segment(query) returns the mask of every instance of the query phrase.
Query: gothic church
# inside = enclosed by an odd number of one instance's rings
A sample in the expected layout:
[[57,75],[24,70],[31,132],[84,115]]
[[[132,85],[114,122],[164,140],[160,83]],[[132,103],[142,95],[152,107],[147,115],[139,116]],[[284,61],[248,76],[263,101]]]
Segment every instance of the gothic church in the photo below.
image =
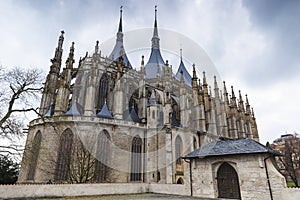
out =
[[[255,118],[250,106],[247,95],[243,97],[239,91],[237,98],[232,86],[229,94],[224,81],[221,87],[214,76],[213,92],[209,88],[205,71],[201,76],[201,82],[194,65],[192,72],[188,72],[181,56],[176,72],[161,54],[156,9],[153,30],[151,53],[149,59],[142,56],[139,71],[132,65],[123,44],[122,10],[121,10],[116,42],[110,55],[102,55],[97,41],[93,52],[88,53],[78,61],[78,67],[74,67],[74,42],[70,46],[69,54],[64,67],[62,61],[64,34],[63,30],[59,37],[57,47],[45,82],[40,105],[39,117],[30,122],[28,135],[18,183],[45,183],[50,180],[57,183],[80,182],[134,182],[184,184],[187,179],[188,165],[183,158],[191,152],[212,142],[240,139],[244,138],[259,141],[259,137]],[[84,169],[84,178],[79,176],[80,169]]]

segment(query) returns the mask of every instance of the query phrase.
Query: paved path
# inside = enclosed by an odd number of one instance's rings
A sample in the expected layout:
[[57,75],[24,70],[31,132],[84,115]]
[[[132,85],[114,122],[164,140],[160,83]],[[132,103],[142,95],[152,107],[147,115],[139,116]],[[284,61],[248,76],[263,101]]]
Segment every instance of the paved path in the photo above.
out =
[[164,199],[181,200],[213,200],[215,199],[207,198],[199,198],[186,196],[170,195],[162,194],[148,193],[144,193],[146,194],[142,194],[122,195],[109,195],[105,196],[89,197],[80,197],[72,198],[68,197],[64,198],[48,198],[36,199],[39,200],[72,200],[70,199],[79,200],[160,200]]

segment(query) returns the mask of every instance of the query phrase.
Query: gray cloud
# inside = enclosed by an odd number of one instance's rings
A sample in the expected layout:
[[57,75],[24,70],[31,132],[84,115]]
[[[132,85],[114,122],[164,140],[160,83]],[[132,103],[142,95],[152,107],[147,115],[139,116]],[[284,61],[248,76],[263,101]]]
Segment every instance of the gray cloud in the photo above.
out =
[[[299,77],[300,63],[299,58],[300,38],[298,21],[300,17],[298,12],[300,1],[254,0],[234,0],[201,1],[197,0],[137,1],[132,0],[126,1],[113,1],[65,0],[43,1],[36,0],[22,1],[14,1],[0,1],[1,10],[0,15],[0,64],[9,67],[17,65],[25,67],[36,66],[42,68],[47,72],[56,46],[60,30],[65,29],[64,56],[67,57],[69,46],[73,40],[75,44],[76,65],[79,57],[84,55],[86,51],[92,52],[96,41],[103,42],[110,38],[114,38],[117,30],[119,18],[119,6],[124,5],[123,19],[124,31],[153,27],[154,5],[158,4],[158,26],[185,35],[201,46],[207,53],[215,64],[222,78],[226,80],[229,86],[234,85],[237,90],[242,89],[243,94],[248,93],[253,107],[256,111],[259,128],[263,142],[274,139],[274,134],[279,134],[283,131],[298,131],[299,126],[296,120],[300,111],[294,100],[287,100],[286,96],[293,94],[293,99],[299,99],[300,95],[296,94],[295,88],[288,85],[300,85]],[[272,124],[278,120],[279,116],[290,117],[290,120],[284,120],[280,123]],[[192,51],[187,47],[183,46],[183,54]],[[175,58],[172,64],[176,70],[178,63]],[[198,66],[201,73],[205,66]],[[146,43],[150,44],[150,37]],[[126,34],[125,37],[124,35],[126,49]]]

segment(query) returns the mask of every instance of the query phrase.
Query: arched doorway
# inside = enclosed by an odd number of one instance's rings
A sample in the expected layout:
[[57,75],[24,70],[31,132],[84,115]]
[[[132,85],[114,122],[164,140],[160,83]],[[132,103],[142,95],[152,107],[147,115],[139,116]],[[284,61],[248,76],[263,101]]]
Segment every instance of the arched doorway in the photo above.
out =
[[238,199],[242,198],[240,196],[240,189],[239,184],[238,175],[234,168],[229,164],[225,162],[219,168],[217,174],[218,195],[218,198],[223,198]]

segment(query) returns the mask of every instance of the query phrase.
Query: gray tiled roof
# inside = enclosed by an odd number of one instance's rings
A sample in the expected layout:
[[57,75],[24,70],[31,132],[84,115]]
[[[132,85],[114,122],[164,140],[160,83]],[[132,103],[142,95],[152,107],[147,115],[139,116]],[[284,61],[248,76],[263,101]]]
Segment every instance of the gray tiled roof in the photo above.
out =
[[267,148],[267,147],[261,144],[260,143],[248,138],[243,139],[229,140],[215,141],[207,144],[199,148],[183,157],[184,158],[201,158],[217,156],[231,155],[244,154],[268,153],[276,155],[280,155],[281,154],[277,152]]
[[183,75],[183,76],[185,83],[186,84],[190,86],[191,86],[192,77],[191,76],[187,70],[182,60],[182,58],[179,66],[179,67],[175,76],[176,79],[180,81],[181,77],[181,72]]

